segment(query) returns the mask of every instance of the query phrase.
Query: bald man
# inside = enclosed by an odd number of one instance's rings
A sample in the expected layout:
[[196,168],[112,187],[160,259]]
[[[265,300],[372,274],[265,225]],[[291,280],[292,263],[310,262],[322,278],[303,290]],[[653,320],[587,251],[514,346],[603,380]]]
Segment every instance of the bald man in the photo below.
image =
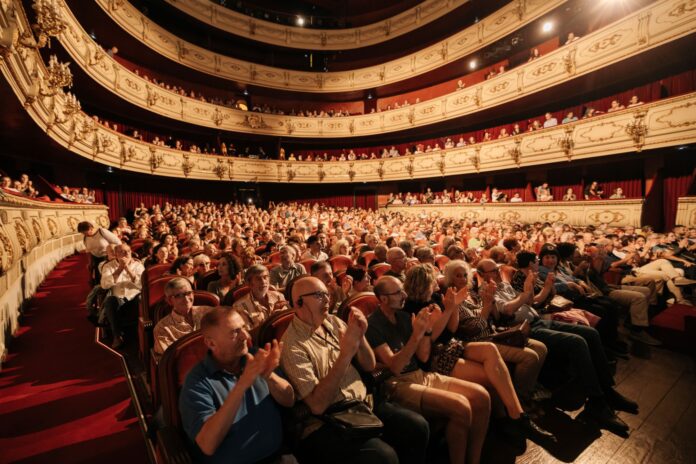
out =
[[[284,349],[281,354],[281,366],[300,400],[304,401],[314,415],[321,415],[331,406],[343,400],[366,401],[367,390],[354,364],[367,373],[375,370],[375,357],[364,336],[367,329],[367,319],[357,308],[351,308],[347,324],[337,317],[330,314],[330,295],[324,283],[316,277],[307,276],[296,280],[292,287],[292,302],[296,315],[283,336]],[[373,463],[424,462],[429,433],[428,423],[421,416],[386,402],[375,405],[375,412],[384,423],[383,437],[364,440],[349,439],[315,417],[307,418],[296,454],[301,462],[324,463],[328,461],[339,463]]]

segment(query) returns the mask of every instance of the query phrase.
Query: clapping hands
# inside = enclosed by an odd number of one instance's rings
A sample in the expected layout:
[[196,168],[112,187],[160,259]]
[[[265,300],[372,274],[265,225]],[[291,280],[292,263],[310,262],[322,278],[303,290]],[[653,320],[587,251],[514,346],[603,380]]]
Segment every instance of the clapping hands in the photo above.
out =
[[257,377],[261,376],[264,378],[268,378],[274,370],[278,367],[283,343],[273,339],[273,343],[267,343],[263,348],[259,348],[255,355],[247,353],[247,361],[239,381],[244,386],[249,387],[253,384]]

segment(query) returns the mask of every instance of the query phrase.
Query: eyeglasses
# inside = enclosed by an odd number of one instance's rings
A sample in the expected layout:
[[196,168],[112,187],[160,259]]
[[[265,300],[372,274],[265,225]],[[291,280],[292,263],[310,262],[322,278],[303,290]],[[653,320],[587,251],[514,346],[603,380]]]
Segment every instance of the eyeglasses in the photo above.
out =
[[485,274],[494,273],[494,272],[499,274],[500,272],[501,271],[497,268],[489,270],[482,270],[481,273]]
[[302,298],[309,296],[313,297],[320,300],[328,300],[330,296],[331,295],[327,292],[323,291],[318,291],[309,293],[303,294],[298,296]]
[[402,289],[400,289],[394,292],[388,293],[383,293],[380,295],[387,296],[391,296],[399,294],[406,294],[406,292]]
[[193,291],[184,291],[186,292],[177,293],[172,295],[171,294],[172,298],[178,299],[183,297],[187,297],[193,295]]

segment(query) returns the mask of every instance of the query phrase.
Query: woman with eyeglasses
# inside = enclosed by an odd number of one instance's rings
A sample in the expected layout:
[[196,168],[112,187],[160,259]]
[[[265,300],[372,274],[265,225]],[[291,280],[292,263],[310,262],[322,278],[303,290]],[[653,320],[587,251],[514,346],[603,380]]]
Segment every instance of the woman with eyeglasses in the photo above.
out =
[[[476,292],[472,291],[472,284],[468,276],[472,275],[469,265],[464,260],[450,261],[444,268],[445,286],[454,290],[458,296],[457,301],[457,312],[453,315],[458,321],[458,327],[455,337],[463,343],[477,342],[493,334],[493,330],[489,316],[494,305],[495,286],[483,284]],[[534,397],[540,399],[538,394],[534,395],[535,390],[542,391],[537,386],[538,376],[546,358],[547,352],[546,346],[540,341],[529,339],[527,345],[521,348],[497,343],[496,346],[503,360],[507,363],[514,365],[514,385],[519,396],[523,403],[530,403]]]
[[177,258],[172,264],[168,272],[171,275],[177,275],[182,277],[186,279],[192,284],[194,280],[194,273],[195,271],[193,263],[193,259],[188,255],[184,255]]
[[[406,274],[404,289],[408,297],[403,310],[417,315],[423,308],[430,308],[431,316],[436,318],[431,335],[433,347],[429,362],[430,369],[441,374],[477,383],[489,388],[496,393],[504,405],[505,413],[499,411],[501,418],[499,422],[504,430],[508,430],[517,437],[532,436],[542,439],[552,438],[552,434],[538,427],[524,411],[514,387],[509,371],[495,344],[488,342],[464,342],[455,336],[459,328],[459,316],[458,303],[465,299],[467,291],[464,287],[457,292],[454,287],[449,288],[444,298],[440,294],[434,271],[431,266],[422,264],[413,267]],[[481,292],[485,295],[485,306],[490,312],[495,288],[487,288]],[[488,318],[485,312],[483,319]]]

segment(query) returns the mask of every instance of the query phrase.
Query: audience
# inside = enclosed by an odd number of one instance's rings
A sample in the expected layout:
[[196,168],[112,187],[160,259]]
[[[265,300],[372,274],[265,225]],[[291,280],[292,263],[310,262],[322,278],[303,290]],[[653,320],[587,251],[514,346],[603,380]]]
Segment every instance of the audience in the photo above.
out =
[[[167,284],[164,294],[173,311],[157,323],[154,334],[157,358],[179,338],[200,328],[210,353],[189,375],[179,400],[186,434],[204,456],[244,455],[253,460],[280,456],[281,448],[276,438],[258,436],[251,431],[278,427],[278,405],[289,406],[295,397],[313,413],[296,423],[299,433],[292,451],[302,462],[323,462],[328,451],[342,462],[376,459],[380,462],[422,462],[429,438],[428,418],[445,417],[450,459],[478,462],[489,423],[512,441],[532,436],[541,441],[553,438],[527,415],[572,377],[585,398],[585,412],[602,427],[625,437],[629,429],[615,411],[638,412],[638,404],[616,392],[612,372],[616,357],[627,357],[627,348],[617,327],[622,323],[618,309],[624,307],[630,318],[624,323],[632,343],[659,345],[648,333],[648,311],[672,297],[675,303],[690,304],[686,290],[695,283],[692,255],[681,251],[696,248],[696,230],[679,227],[671,234],[617,227],[581,228],[560,224],[530,224],[445,218],[434,213],[374,211],[301,204],[272,204],[265,210],[249,204],[196,204],[141,207],[130,228],[133,236],[147,235],[157,249],[178,255],[183,247],[196,256],[180,255],[187,271]],[[123,343],[123,324],[137,306],[142,265],[131,257],[127,245],[115,245],[117,259],[105,264],[102,287],[112,289],[103,306],[116,349]],[[381,418],[382,434],[347,440],[339,430],[316,417],[357,406],[365,416]],[[373,287],[380,307],[367,318],[359,309],[343,307],[347,323],[333,315],[352,294],[371,291],[367,252],[390,267]],[[190,276],[206,274],[205,263],[217,259],[220,280],[210,288],[226,300],[224,308],[194,307]],[[260,328],[272,314],[287,309],[289,303],[296,312],[280,344],[247,349],[248,339],[256,342]],[[382,383],[390,401],[378,396],[374,404],[362,406],[371,388],[360,379],[374,370],[378,360],[394,375]],[[529,326],[528,342],[511,346],[499,341],[496,334],[524,322]],[[338,284],[330,258],[349,255],[353,247],[356,251]],[[249,249],[267,254],[267,261],[242,263],[235,255]],[[233,411],[245,397],[244,441],[237,431],[241,418]],[[609,286],[604,279],[607,272],[621,272],[622,286]],[[297,255],[312,259],[311,278],[295,260]],[[427,198],[461,195],[452,191],[430,192]],[[242,272],[246,287],[233,291]],[[270,284],[286,289],[290,303]],[[268,261],[280,252],[280,264]],[[568,378],[564,366],[577,375]],[[284,373],[271,373],[280,364]],[[211,386],[212,379],[225,389]]]

